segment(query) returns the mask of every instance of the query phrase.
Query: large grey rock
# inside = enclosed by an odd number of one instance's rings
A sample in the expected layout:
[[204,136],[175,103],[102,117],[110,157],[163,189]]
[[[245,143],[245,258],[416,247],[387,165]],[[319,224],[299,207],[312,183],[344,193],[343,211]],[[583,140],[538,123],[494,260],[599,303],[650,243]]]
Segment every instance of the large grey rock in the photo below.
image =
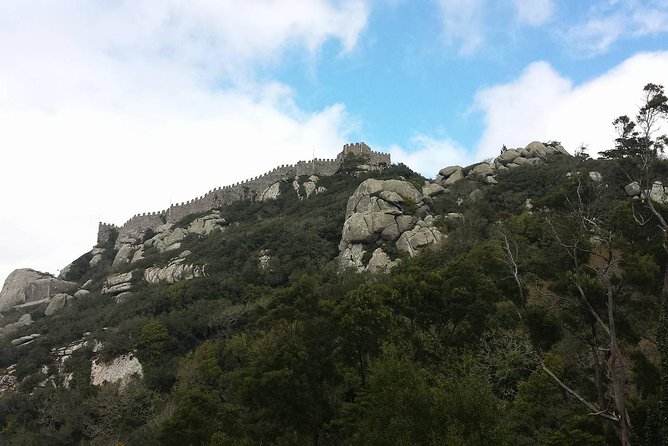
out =
[[520,155],[517,151],[513,149],[509,149],[504,152],[500,155],[497,158],[502,165],[506,165],[512,162],[517,158],[521,156]]
[[4,311],[18,305],[32,302],[44,299],[59,293],[72,291],[77,288],[77,284],[56,278],[49,274],[40,272],[30,269],[19,269],[14,271],[8,276],[0,293],[0,311]]
[[226,220],[222,218],[219,211],[213,211],[212,213],[196,219],[191,222],[188,227],[187,230],[188,233],[200,235],[204,236],[210,234],[214,229],[219,228],[227,224]]
[[395,220],[394,223],[384,228],[381,233],[381,239],[389,241],[395,241],[401,234],[398,225]]
[[145,243],[144,245],[148,247],[153,246],[160,252],[162,252],[179,249],[181,245],[181,241],[187,237],[189,233],[186,229],[180,228],[176,228],[172,230],[167,230],[156,235]]
[[383,212],[373,212],[375,213],[364,214],[364,218],[366,222],[368,230],[373,233],[381,233],[385,228],[396,224],[395,222],[395,218],[393,215]]
[[400,204],[404,202],[404,200],[402,196],[398,193],[397,192],[384,190],[379,195],[380,198],[386,202],[388,202],[394,204]]
[[639,183],[635,182],[632,182],[624,187],[624,191],[628,196],[633,197],[640,196],[642,191],[641,190]]
[[[280,194],[280,182],[275,182],[266,189],[264,190],[260,196],[260,201],[275,200]],[[298,187],[297,190],[298,192]]]
[[[416,203],[421,202],[422,195],[417,189],[414,185],[406,181],[398,180],[390,179],[392,180],[386,180],[382,182],[382,187],[384,192],[394,192],[400,196],[404,199],[409,199]],[[382,199],[382,191],[380,194]]]
[[135,375],[141,378],[143,375],[143,369],[139,360],[130,353],[115,358],[111,361],[107,363],[103,362],[98,358],[94,358],[91,365],[91,370],[90,379],[91,385],[99,386],[106,382],[114,383],[118,383],[121,389],[126,386]]
[[136,251],[135,251],[130,262],[131,263],[135,263],[143,259],[144,259],[144,247],[142,246]]
[[198,277],[205,276],[204,267],[202,266],[185,263],[185,258],[179,258],[172,260],[167,266],[162,268],[158,267],[151,267],[146,269],[144,273],[144,280],[149,283],[156,284],[163,282],[169,283],[173,283],[184,280],[189,280]]
[[[358,205],[354,208],[354,212],[361,213],[365,213],[376,212],[381,210],[381,204],[380,206],[381,201],[376,197],[372,196],[364,196],[359,199]],[[384,204],[389,205],[386,201]]]
[[404,215],[396,217],[396,222],[398,227],[398,231],[402,233],[411,229],[415,226],[416,221],[417,221],[415,217],[407,215]]
[[119,249],[113,261],[112,266],[116,266],[129,263],[136,249],[135,245],[123,244]]
[[356,213],[352,215],[345,221],[342,234],[342,240],[348,243],[367,243],[372,241],[374,232],[369,229],[365,218],[365,214],[360,213]]
[[457,171],[461,171],[463,167],[459,166],[450,166],[444,168],[439,171],[439,175],[446,178],[448,177]]
[[444,235],[434,228],[426,227],[416,227],[410,231],[404,232],[397,241],[396,245],[399,250],[407,252],[412,257],[416,255],[420,250],[433,246],[437,246],[444,239]]
[[423,196],[428,196],[430,197],[438,195],[444,192],[446,190],[440,184],[427,182],[423,188],[422,187],[422,192]]
[[546,145],[542,143],[537,141],[533,141],[526,146],[525,149],[529,157],[538,157],[542,158],[548,155],[551,151]]
[[310,198],[311,195],[315,193],[317,186],[316,182],[311,181],[307,181],[303,183],[303,186],[306,194],[306,198]]
[[463,179],[464,178],[464,174],[462,169],[459,169],[451,174],[448,178],[441,183],[442,186],[446,187],[451,185]]
[[67,306],[68,302],[73,299],[73,297],[64,293],[60,293],[52,297],[44,313],[46,316],[50,316],[55,313],[63,309]]
[[363,244],[348,244],[343,247],[339,259],[339,265],[341,269],[346,269],[353,268],[359,272],[364,271],[365,267],[362,261],[365,252]]
[[495,174],[494,173],[494,169],[487,163],[482,163],[477,165],[472,169],[470,173],[476,175],[486,176]]
[[380,248],[377,248],[372,254],[372,256],[366,268],[369,271],[379,273],[377,272],[384,273],[390,270],[394,266],[399,262],[397,261],[392,261],[388,255]]

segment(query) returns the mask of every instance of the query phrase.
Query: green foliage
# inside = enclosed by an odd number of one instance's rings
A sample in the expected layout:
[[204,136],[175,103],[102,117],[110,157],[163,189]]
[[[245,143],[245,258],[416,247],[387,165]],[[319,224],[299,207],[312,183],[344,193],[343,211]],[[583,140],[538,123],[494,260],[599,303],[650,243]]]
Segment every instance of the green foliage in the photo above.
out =
[[548,350],[562,338],[562,327],[553,315],[541,308],[536,306],[530,306],[526,314],[525,323],[528,329],[531,338],[534,344],[544,351]]

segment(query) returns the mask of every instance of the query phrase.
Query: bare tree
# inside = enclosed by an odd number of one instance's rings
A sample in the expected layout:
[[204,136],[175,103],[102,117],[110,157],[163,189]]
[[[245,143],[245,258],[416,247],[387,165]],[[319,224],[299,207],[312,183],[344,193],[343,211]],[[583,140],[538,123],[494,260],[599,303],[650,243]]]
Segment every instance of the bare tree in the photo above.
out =
[[[626,407],[626,379],[623,366],[624,360],[619,345],[615,315],[617,299],[621,291],[620,261],[618,252],[613,248],[614,240],[613,232],[607,229],[602,216],[605,211],[602,196],[604,189],[602,185],[591,182],[585,186],[577,175],[574,195],[566,198],[566,214],[548,216],[545,221],[559,247],[565,251],[571,262],[569,269],[569,278],[575,291],[575,298],[588,317],[582,318],[591,320],[588,344],[594,369],[593,381],[596,387],[597,401],[590,401],[578,391],[564,382],[546,363],[540,346],[533,342],[540,367],[554,382],[588,409],[590,414],[613,422],[614,429],[623,446],[630,445],[631,424]],[[527,314],[528,308],[523,277],[521,272],[519,250],[503,224],[499,232],[504,254],[504,260],[518,289],[518,315]],[[602,308],[593,301],[589,285],[593,280],[605,289],[605,304]],[[607,388],[612,392],[608,397]]]

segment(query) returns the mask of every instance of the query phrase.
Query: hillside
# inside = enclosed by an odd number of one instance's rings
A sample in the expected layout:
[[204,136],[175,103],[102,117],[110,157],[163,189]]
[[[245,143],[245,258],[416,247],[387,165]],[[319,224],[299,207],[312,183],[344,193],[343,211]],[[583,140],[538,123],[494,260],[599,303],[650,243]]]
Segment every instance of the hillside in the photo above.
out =
[[[97,244],[56,276],[22,269],[11,274],[0,295],[0,440],[6,445],[160,445],[358,445],[423,444],[468,445],[621,445],[624,430],[633,444],[654,445],[667,439],[661,388],[667,374],[660,364],[667,337],[661,324],[663,271],[667,258],[652,212],[667,211],[668,163],[658,158],[647,181],[634,183],[620,157],[594,160],[580,152],[572,156],[557,142],[532,142],[524,147],[505,150],[495,159],[468,166],[445,166],[433,181],[361,145],[347,145],[337,159],[283,166],[245,183],[217,189],[175,209],[138,215],[120,227],[101,223]],[[622,395],[626,416],[618,415]]]

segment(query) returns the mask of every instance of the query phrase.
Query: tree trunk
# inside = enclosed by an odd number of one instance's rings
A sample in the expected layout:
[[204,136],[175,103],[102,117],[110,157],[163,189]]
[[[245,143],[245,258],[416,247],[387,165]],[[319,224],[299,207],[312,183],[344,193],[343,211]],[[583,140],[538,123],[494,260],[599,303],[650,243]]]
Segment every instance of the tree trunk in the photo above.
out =
[[608,283],[608,288],[607,292],[608,296],[608,325],[610,329],[610,357],[608,361],[608,367],[613,388],[613,394],[616,408],[618,413],[619,427],[619,435],[622,446],[630,446],[630,423],[625,403],[625,388],[620,371],[620,359],[621,355],[618,344],[616,333],[614,314],[614,290],[611,289]]

